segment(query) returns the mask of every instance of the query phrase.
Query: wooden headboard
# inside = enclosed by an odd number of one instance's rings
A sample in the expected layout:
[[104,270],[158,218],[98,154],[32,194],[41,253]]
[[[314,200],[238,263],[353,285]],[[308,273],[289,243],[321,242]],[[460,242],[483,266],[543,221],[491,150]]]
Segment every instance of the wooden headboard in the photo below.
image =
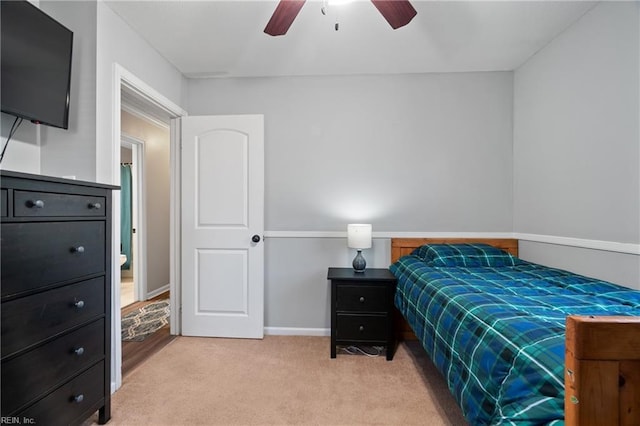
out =
[[482,243],[491,245],[504,250],[515,256],[518,256],[518,240],[507,238],[502,239],[496,238],[394,238],[391,242],[391,261],[392,263],[401,257],[409,254],[415,249],[426,244],[437,244],[474,243]]

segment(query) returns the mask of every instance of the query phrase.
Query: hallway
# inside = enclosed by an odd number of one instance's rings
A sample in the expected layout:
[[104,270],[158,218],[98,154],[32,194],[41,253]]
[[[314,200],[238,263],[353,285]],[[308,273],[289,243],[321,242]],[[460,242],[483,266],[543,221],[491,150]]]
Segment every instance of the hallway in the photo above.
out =
[[[166,325],[151,335],[140,341],[122,341],[122,374],[123,378],[150,357],[177,337],[170,334],[170,326]],[[169,299],[169,292],[165,292],[147,301],[141,302],[136,302],[127,306],[123,305],[121,312],[122,317],[144,306],[157,301]],[[133,295],[130,299],[133,300]]]

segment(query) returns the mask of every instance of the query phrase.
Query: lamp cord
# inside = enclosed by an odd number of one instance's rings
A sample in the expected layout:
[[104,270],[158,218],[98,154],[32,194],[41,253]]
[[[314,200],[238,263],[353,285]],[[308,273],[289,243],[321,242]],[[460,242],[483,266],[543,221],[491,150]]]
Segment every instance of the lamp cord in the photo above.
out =
[[358,346],[350,346],[346,347],[342,347],[342,350],[349,354],[356,355],[360,354],[365,355],[369,357],[377,357],[381,355],[383,350],[383,346],[378,346],[368,347],[364,349]]

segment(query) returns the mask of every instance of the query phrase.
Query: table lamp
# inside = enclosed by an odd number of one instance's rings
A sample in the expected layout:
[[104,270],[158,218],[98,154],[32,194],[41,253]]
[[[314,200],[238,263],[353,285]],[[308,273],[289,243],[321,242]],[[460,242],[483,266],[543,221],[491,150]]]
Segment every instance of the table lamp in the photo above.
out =
[[355,272],[363,273],[366,267],[366,262],[362,254],[362,249],[372,248],[372,224],[349,224],[347,229],[348,247],[356,249],[357,253],[352,264]]

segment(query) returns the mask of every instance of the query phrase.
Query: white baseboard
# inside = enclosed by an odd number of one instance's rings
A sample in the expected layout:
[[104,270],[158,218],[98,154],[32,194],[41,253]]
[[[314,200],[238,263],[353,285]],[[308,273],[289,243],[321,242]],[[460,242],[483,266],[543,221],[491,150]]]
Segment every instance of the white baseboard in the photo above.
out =
[[166,285],[147,293],[146,300],[148,300],[161,294],[170,290],[170,286],[171,285],[167,284]]
[[265,335],[279,335],[302,336],[330,336],[331,332],[330,328],[307,328],[285,327],[265,327],[264,330]]

